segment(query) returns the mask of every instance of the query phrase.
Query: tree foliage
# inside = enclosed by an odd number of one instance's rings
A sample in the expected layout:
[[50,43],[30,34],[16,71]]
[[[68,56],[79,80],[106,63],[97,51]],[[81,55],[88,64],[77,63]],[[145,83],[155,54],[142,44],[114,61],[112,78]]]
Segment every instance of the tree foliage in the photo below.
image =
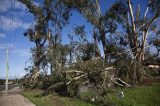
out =
[[[154,63],[159,64],[160,42],[160,30],[158,24],[160,16],[160,0],[146,0],[147,5],[145,11],[140,10],[142,7],[138,4],[137,4],[132,0],[119,0],[115,1],[113,5],[108,9],[102,13],[100,2],[99,0],[44,0],[42,5],[36,6],[32,0],[23,0],[19,1],[22,2],[34,16],[36,21],[34,27],[28,29],[24,35],[31,41],[35,43],[35,47],[32,50],[32,57],[33,65],[30,70],[30,74],[26,75],[26,79],[34,80],[34,83],[39,80],[41,88],[45,90],[44,94],[54,91],[60,94],[68,95],[73,96],[77,95],[79,90],[81,86],[92,85],[97,94],[102,96],[106,94],[109,88],[114,85],[123,86],[129,86],[138,84],[138,81],[141,81],[145,72],[147,64]],[[72,29],[72,33],[68,35],[69,43],[65,44],[61,41],[63,36],[62,34],[63,28],[71,21],[69,18],[72,12],[73,11],[77,11],[92,25],[93,29],[93,33],[91,35],[94,41],[90,41],[88,38],[89,36],[86,30],[86,25],[77,25]],[[47,69],[51,70],[51,75],[44,74]],[[154,53],[151,51],[152,47],[156,48],[157,53]],[[44,71],[41,73],[42,69]]]

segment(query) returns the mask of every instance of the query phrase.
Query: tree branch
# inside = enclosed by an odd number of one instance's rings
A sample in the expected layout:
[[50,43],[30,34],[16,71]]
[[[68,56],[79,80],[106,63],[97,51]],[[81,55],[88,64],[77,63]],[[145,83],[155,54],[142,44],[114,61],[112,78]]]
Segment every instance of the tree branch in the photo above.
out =
[[128,0],[129,12],[131,17],[132,29],[135,34],[136,30],[136,29],[134,21],[136,20],[134,18],[132,6],[130,0]]

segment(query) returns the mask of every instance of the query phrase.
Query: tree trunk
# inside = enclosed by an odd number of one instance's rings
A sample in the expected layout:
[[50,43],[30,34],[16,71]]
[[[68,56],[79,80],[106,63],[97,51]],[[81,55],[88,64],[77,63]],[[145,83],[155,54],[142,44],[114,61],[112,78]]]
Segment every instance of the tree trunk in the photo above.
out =
[[128,0],[128,4],[130,17],[131,18],[132,30],[131,35],[128,35],[133,37],[130,37],[131,42],[133,39],[133,43],[131,46],[130,44],[133,54],[134,57],[138,62],[141,61],[140,51],[138,39],[136,32],[136,28],[134,16],[133,9],[131,3],[131,2],[132,1]]
[[107,44],[106,39],[105,32],[104,28],[100,28],[99,30],[100,34],[100,39],[102,43],[103,48],[104,56],[105,61],[107,62]]
[[98,42],[98,37],[96,33],[95,28],[93,29],[94,33],[93,37],[94,41],[94,60],[96,56],[96,59],[101,58],[100,49],[99,51]]

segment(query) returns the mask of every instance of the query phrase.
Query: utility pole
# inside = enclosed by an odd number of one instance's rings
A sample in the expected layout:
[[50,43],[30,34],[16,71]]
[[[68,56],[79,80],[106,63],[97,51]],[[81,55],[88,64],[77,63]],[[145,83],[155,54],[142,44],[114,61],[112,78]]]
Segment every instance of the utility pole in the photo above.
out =
[[5,90],[8,91],[8,67],[9,69],[8,62],[8,54],[9,52],[7,47],[6,49],[6,86]]

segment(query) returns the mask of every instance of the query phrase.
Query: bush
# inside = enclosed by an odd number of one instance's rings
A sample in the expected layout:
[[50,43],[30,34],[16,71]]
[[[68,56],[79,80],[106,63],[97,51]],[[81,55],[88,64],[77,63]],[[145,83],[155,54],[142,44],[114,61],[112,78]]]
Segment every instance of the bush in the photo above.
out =
[[116,65],[119,70],[117,77],[121,78],[123,80],[128,83],[132,85],[135,85],[139,82],[141,82],[144,74],[145,70],[144,66],[139,63],[135,60],[128,60],[124,61],[126,60],[121,60],[121,61],[116,64]]
[[160,69],[148,68],[146,68],[146,71],[145,71],[147,75],[151,76],[152,77],[160,76]]
[[5,80],[1,79],[0,80],[0,85],[1,85],[5,84]]

